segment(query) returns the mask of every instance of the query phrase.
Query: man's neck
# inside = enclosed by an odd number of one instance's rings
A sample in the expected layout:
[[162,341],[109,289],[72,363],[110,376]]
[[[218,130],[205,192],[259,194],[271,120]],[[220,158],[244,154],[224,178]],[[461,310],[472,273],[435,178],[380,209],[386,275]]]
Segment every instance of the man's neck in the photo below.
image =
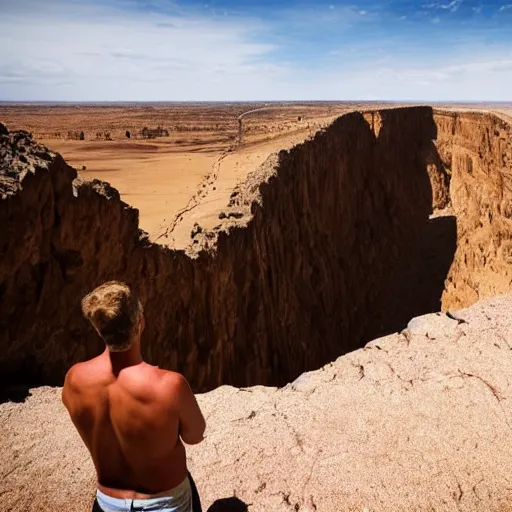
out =
[[137,365],[143,362],[142,356],[140,350],[140,346],[138,342],[135,342],[130,348],[129,350],[122,352],[110,352],[106,347],[105,354],[110,360],[114,374],[117,376],[122,369],[133,366]]

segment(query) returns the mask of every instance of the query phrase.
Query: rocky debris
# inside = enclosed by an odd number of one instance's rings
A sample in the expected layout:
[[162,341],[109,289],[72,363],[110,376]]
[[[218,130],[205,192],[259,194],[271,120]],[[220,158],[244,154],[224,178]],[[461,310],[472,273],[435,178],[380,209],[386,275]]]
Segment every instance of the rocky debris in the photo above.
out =
[[203,232],[203,228],[197,223],[195,223],[192,230],[190,235],[192,239],[197,235]]
[[43,146],[33,141],[32,136],[29,132],[21,130],[9,132],[5,126],[0,123],[0,198],[5,199],[10,195],[17,193],[20,189],[23,181],[28,174],[32,175],[36,172],[36,168],[44,169],[48,169],[48,163],[55,155],[49,151]]
[[[258,387],[236,389],[227,385],[197,397],[208,421],[204,443],[188,448],[189,466],[201,493],[204,510],[235,496],[253,511],[394,512],[510,510],[512,461],[511,429],[512,371],[512,295],[484,301],[466,310],[449,315],[433,314],[412,320],[403,332],[378,339],[316,371],[304,374],[282,389]],[[60,388],[33,388],[24,404],[7,402],[0,405],[0,489],[3,509],[30,512],[53,510],[89,511],[95,487],[93,466],[60,401]]]
[[244,212],[240,211],[230,211],[228,212],[221,212],[218,217],[220,219],[229,219],[233,218],[236,219],[240,219],[244,217]]

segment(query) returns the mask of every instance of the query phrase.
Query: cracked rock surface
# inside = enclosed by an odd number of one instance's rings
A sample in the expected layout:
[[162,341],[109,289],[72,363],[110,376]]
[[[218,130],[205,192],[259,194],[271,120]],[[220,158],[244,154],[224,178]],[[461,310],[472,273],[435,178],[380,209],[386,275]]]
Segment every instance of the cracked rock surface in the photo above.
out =
[[[317,371],[306,373],[282,389],[259,387],[238,389],[225,386],[197,397],[208,421],[207,436],[203,444],[188,448],[189,464],[207,510],[215,501],[236,496],[252,511],[503,511],[512,510],[512,388],[509,380],[512,373],[512,295],[489,300],[453,314],[434,314],[412,320],[404,332],[373,341],[364,348],[343,357]],[[37,511],[48,510],[89,511],[95,485],[92,465],[60,402],[60,388],[34,388],[24,403],[7,402],[0,405],[0,491],[2,510]]]

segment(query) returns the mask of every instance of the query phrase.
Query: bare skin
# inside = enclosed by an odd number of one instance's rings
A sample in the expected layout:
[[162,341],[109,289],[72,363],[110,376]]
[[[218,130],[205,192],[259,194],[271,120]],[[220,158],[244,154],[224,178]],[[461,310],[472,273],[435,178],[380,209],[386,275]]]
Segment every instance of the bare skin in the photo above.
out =
[[187,475],[185,447],[183,443],[196,444],[202,441],[205,428],[205,421],[194,396],[185,378],[177,373],[159,369],[144,362],[140,355],[140,336],[127,352],[111,353],[107,350],[94,359],[72,366],[66,377],[62,398],[74,424],[90,453],[97,472],[99,490],[115,498],[145,499],[179,485]]

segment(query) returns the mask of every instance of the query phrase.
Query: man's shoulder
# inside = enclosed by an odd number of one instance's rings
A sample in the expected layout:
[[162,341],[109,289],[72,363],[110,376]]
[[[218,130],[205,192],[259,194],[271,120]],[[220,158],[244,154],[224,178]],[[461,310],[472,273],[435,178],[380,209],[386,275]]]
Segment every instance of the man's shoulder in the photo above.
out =
[[81,362],[75,364],[70,368],[66,374],[64,383],[64,387],[75,387],[80,384],[80,382],[86,374],[86,362]]
[[182,386],[186,381],[185,377],[180,373],[155,367],[151,367],[153,372],[155,376],[160,382],[162,386],[167,387],[171,387]]
[[87,375],[85,363],[77,363],[70,368],[66,374],[62,391],[62,399],[66,407],[70,408],[72,404],[76,403],[77,397],[81,396],[82,392],[88,386],[84,386]]
[[154,366],[147,368],[152,381],[164,394],[180,392],[184,387],[188,387],[188,384],[184,376],[180,373],[162,369]]
[[68,371],[66,374],[64,382],[64,387],[78,391],[92,383],[98,382],[98,375],[101,371],[101,365],[98,357],[92,359],[74,364]]

